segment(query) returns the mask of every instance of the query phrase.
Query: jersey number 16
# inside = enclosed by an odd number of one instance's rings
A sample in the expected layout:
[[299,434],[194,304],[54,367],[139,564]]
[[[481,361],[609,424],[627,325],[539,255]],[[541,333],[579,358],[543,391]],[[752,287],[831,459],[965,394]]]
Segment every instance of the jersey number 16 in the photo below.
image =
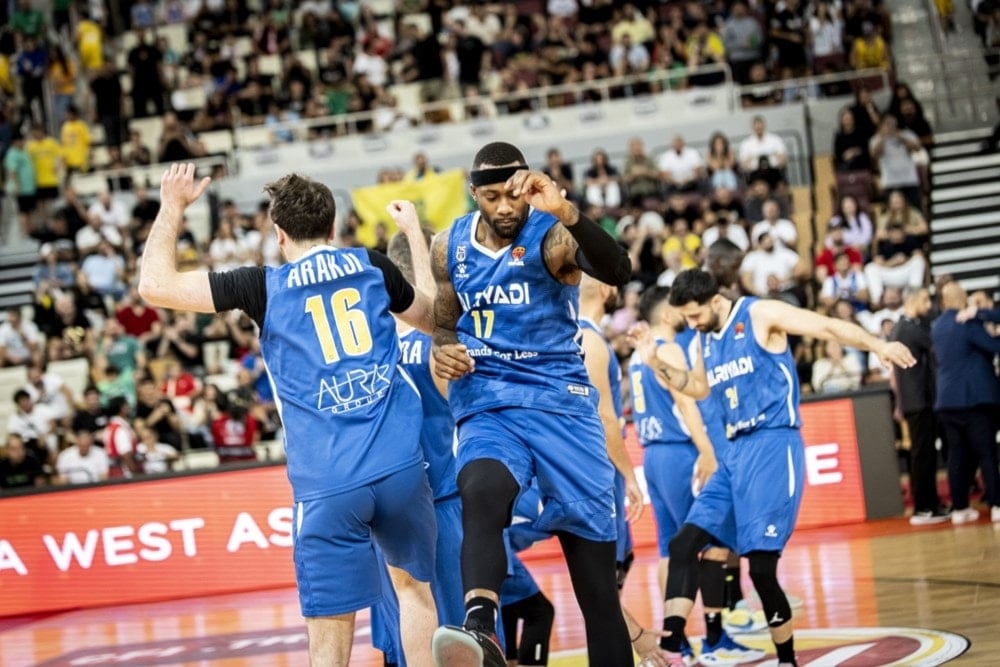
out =
[[372,338],[368,322],[364,312],[354,308],[360,301],[360,293],[355,288],[345,288],[334,292],[329,299],[333,323],[337,332],[336,341],[322,295],[312,295],[305,300],[305,312],[311,316],[324,359],[328,365],[341,359],[341,351],[348,356],[360,356],[369,352],[372,348]]

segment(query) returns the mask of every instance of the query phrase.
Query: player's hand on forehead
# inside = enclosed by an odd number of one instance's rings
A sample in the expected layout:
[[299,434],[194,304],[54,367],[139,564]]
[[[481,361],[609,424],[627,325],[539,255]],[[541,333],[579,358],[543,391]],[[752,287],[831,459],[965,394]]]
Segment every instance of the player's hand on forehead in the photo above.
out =
[[555,214],[559,213],[566,204],[565,190],[561,190],[552,178],[542,172],[525,169],[516,171],[503,186],[509,191],[513,197],[523,197],[530,206],[540,210]]

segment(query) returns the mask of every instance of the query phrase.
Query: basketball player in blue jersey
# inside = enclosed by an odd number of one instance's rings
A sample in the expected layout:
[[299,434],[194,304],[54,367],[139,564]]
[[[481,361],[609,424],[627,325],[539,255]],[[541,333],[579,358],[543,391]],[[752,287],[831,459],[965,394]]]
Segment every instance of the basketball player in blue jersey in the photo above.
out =
[[[447,399],[447,382],[432,372],[431,339],[429,335],[400,320],[397,327],[400,339],[403,368],[407,371],[420,392],[423,411],[420,440],[433,497],[438,529],[436,556],[436,574],[431,584],[437,606],[439,623],[460,625],[465,614],[461,575],[461,504],[457,486],[454,450],[455,424]],[[411,284],[433,284],[428,249],[418,254],[412,253],[410,239],[406,234],[397,234],[388,242],[388,256]],[[431,238],[429,232],[425,236],[428,246]]]
[[598,324],[609,306],[616,303],[617,289],[585,274],[581,277],[579,301],[579,321],[582,332],[582,345],[587,374],[598,395],[598,412],[604,427],[608,456],[616,469],[615,483],[616,505],[621,508],[627,507],[627,511],[618,512],[616,554],[618,589],[622,588],[632,560],[632,544],[629,523],[641,517],[644,500],[624,443],[624,409],[621,392],[622,372],[618,359]]
[[708,272],[692,269],[679,274],[672,287],[670,302],[699,333],[700,353],[693,368],[660,359],[648,331],[638,326],[633,334],[644,360],[670,388],[701,400],[711,396],[723,414],[730,448],[717,470],[698,495],[684,525],[670,543],[664,630],[673,633],[661,642],[670,653],[679,652],[678,637],[692,606],[697,586],[698,553],[709,543],[726,544],[748,559],[750,575],[760,597],[781,667],[796,667],[790,606],[776,576],[778,560],[795,524],[802,494],[804,448],[800,432],[799,389],[788,334],[836,341],[877,354],[884,364],[908,368],[916,362],[905,346],[880,340],[855,325],[776,301],[744,297],[735,302],[720,294],[718,284]]
[[432,266],[436,280],[434,350],[437,372],[451,382],[448,399],[458,426],[457,467],[463,514],[462,572],[467,612],[462,627],[444,626],[434,634],[434,653],[439,665],[454,667],[506,664],[495,638],[499,590],[507,570],[503,531],[518,493],[536,476],[544,505],[539,527],[558,535],[585,623],[590,664],[611,667],[633,664],[627,628],[618,599],[615,572],[617,511],[614,498],[614,469],[607,456],[604,430],[597,412],[597,395],[587,378],[579,342],[577,286],[583,271],[611,285],[623,285],[632,273],[627,253],[593,221],[583,216],[547,175],[528,170],[522,153],[509,143],[497,142],[484,146],[475,157],[470,177],[478,212],[460,218],[433,241]]
[[[364,249],[339,249],[331,246],[336,207],[328,187],[294,174],[269,184],[270,211],[285,264],[277,268],[247,267],[228,272],[176,271],[176,243],[185,208],[203,193],[210,179],[194,183],[194,165],[174,165],[161,180],[161,207],[146,244],[141,266],[140,293],[152,305],[195,312],[218,312],[238,308],[247,313],[260,327],[260,348],[283,422],[288,474],[295,502],[294,560],[301,607],[308,629],[310,658],[314,665],[349,665],[355,612],[380,600],[380,564],[374,552],[373,538],[384,555],[402,610],[402,644],[410,667],[431,664],[430,643],[437,618],[429,583],[433,575],[436,532],[432,500],[418,440],[422,418],[420,398],[409,377],[398,367],[399,349],[393,313],[424,332],[433,330],[432,285],[420,285],[416,292],[386,257]],[[393,202],[388,210],[416,247],[424,243],[414,207],[407,202]]]
[[[695,496],[718,468],[717,456],[724,457],[727,446],[721,416],[714,411],[710,401],[698,402],[663,383],[636,351],[629,365],[632,392],[633,418],[639,440],[644,448],[644,469],[648,491],[655,515],[661,561],[658,572],[661,594],[665,595],[670,541],[678,532],[693,504]],[[729,555],[728,549],[712,546],[702,553],[699,566],[700,586],[705,614],[706,637],[699,657],[703,665],[714,665],[763,658],[763,653],[735,642],[723,628],[722,610],[725,606],[725,564]],[[681,366],[688,366],[688,350],[695,335],[677,311],[668,304],[670,288],[654,286],[644,291],[639,304],[639,318],[649,324],[650,333],[657,344],[656,354],[666,362]],[[693,662],[693,650],[682,635],[679,651],[685,662]]]

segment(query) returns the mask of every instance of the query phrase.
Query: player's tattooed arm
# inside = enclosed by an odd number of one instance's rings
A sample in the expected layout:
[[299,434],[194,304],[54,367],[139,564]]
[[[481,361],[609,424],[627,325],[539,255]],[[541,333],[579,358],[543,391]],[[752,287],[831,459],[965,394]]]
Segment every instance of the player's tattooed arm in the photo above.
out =
[[450,230],[445,230],[434,237],[431,247],[431,269],[435,281],[436,291],[434,302],[435,328],[433,336],[434,344],[439,345],[449,344],[458,342],[456,331],[457,322],[462,312],[461,306],[453,286],[448,269],[448,241]]
[[551,274],[561,282],[569,284],[575,284],[579,282],[580,268],[576,263],[574,259],[579,247],[563,223],[551,226],[545,237],[543,244],[543,255],[546,266]]
[[436,285],[434,304],[435,327],[432,337],[433,343],[434,373],[443,380],[455,380],[473,370],[473,360],[467,353],[466,347],[459,342],[456,329],[458,321],[463,311],[448,270],[448,241],[450,229],[435,236],[431,248],[431,267]]

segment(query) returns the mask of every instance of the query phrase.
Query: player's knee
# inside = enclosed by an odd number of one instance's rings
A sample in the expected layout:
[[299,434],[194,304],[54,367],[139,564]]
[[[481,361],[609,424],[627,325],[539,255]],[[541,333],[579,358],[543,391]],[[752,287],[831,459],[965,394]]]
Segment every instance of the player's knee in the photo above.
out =
[[693,563],[697,561],[699,553],[708,541],[709,536],[701,529],[691,524],[684,524],[669,543],[669,557],[672,563],[677,565]]
[[787,623],[791,618],[791,610],[786,596],[777,579],[777,565],[779,556],[777,552],[754,551],[748,554],[749,570],[750,577],[759,596],[769,625],[776,627]]
[[457,480],[461,498],[465,508],[474,507],[496,508],[501,509],[513,502],[518,490],[517,482],[506,467],[498,461],[491,459],[477,459],[465,465],[460,472]]

